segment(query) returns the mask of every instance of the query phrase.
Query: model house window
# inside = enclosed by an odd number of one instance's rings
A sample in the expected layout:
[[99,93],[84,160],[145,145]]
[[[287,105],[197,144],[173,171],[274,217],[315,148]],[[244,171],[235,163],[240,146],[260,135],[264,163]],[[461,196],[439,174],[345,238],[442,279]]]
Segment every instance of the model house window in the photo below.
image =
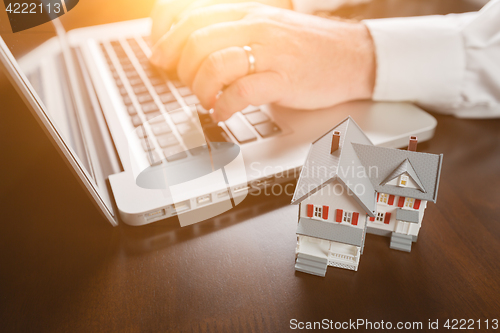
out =
[[352,219],[352,212],[344,212],[343,221],[346,222],[351,223]]
[[408,183],[409,179],[408,176],[404,175],[401,175],[399,178],[398,186],[399,185],[401,187],[406,187]]
[[314,206],[314,217],[321,218],[322,216],[322,207],[320,206]]
[[385,213],[383,212],[378,212],[376,217],[376,221],[378,222],[382,222],[384,221]]
[[407,197],[406,199],[405,197],[405,202],[404,206],[409,208],[413,208],[415,201],[415,200],[416,199],[412,198]]
[[379,202],[387,204],[388,202],[388,194],[382,193],[381,193],[379,197]]

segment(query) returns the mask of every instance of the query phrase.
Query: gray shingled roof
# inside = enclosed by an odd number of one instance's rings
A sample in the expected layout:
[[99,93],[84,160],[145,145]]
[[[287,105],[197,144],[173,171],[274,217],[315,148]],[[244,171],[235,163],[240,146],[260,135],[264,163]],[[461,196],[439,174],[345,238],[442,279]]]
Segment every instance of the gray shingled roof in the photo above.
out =
[[[348,117],[338,125],[326,133],[312,144],[300,175],[292,201],[292,204],[298,204],[306,198],[320,189],[331,181],[338,180],[356,194],[353,196],[369,215],[373,216],[376,209],[376,198],[374,188],[368,177],[357,177],[359,169],[364,167],[355,152],[352,143],[356,143],[370,145],[374,145],[354,121],[352,118]],[[332,135],[335,130],[340,131],[341,135],[340,139],[339,148],[336,152],[330,154]],[[360,194],[362,188],[365,192]]]
[[330,222],[322,221],[301,217],[297,229],[296,233],[302,235],[343,243],[356,246],[361,246],[362,244],[364,230],[359,228],[349,226]]
[[[365,144],[351,143],[355,151],[361,162],[366,168],[375,167],[378,169],[378,174],[372,174],[370,180],[377,192],[385,193],[435,202],[437,197],[438,187],[443,155],[439,155],[373,146]],[[400,187],[392,185],[383,185],[384,181],[407,159],[413,168],[418,178],[426,192],[423,192],[418,189],[406,187]]]
[[426,192],[416,173],[408,159],[406,159],[379,185],[385,186],[383,185],[385,185],[392,180],[401,175],[405,173],[407,173],[412,180],[413,180],[422,192]]
[[414,223],[418,223],[419,221],[419,211],[417,210],[409,210],[398,208],[396,211],[396,220]]

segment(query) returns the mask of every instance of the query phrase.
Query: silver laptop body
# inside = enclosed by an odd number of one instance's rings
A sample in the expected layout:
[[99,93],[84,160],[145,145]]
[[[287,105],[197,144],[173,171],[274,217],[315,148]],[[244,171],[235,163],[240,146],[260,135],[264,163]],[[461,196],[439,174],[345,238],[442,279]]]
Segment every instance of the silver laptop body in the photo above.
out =
[[308,111],[267,106],[251,107],[236,114],[225,124],[213,124],[189,89],[150,68],[147,59],[150,53],[148,38],[151,23],[149,18],[77,29],[65,32],[58,19],[33,29],[13,34],[2,16],[0,47],[0,64],[28,106],[104,215],[113,225],[117,225],[119,215],[122,221],[131,225],[142,225],[178,215],[181,226],[192,224],[220,214],[241,202],[247,195],[260,194],[278,195],[281,187],[272,192],[273,186],[289,182],[298,176],[311,142],[350,114],[376,145],[388,147],[404,147],[410,136],[418,136],[421,142],[433,137],[436,119],[410,103],[375,103],[367,101],[348,103],[328,109]]

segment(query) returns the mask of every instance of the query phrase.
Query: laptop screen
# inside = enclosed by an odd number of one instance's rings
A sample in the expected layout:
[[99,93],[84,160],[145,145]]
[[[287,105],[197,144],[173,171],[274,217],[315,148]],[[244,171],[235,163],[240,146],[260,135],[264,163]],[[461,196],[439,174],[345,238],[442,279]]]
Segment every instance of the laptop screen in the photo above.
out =
[[[84,129],[79,121],[82,110],[76,110],[63,55],[62,40],[56,32],[55,24],[61,24],[53,21],[22,31],[13,34],[6,12],[1,12],[0,17],[0,36],[5,44],[4,51],[6,46],[17,62],[14,66],[24,82],[41,107],[42,111],[66,146],[77,166],[74,167],[87,188],[92,187],[91,194],[99,199],[98,205],[102,207],[106,216],[114,215],[108,192],[101,179],[96,179],[94,168],[91,162],[89,150],[86,144]],[[82,112],[91,112],[89,109]]]
[[71,148],[87,171],[89,171],[89,163],[77,118],[69,94],[69,87],[62,57],[60,41],[57,37],[54,26],[51,22],[20,32],[12,33],[8,20],[1,19],[0,24],[0,32],[3,40],[18,63],[20,68],[41,101],[47,114],[65,141]]

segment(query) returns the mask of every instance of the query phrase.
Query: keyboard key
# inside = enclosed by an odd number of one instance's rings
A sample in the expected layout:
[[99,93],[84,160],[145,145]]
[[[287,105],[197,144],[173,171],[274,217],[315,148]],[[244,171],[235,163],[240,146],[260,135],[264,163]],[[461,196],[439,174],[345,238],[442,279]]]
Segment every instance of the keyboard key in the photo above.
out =
[[119,87],[119,91],[122,96],[122,97],[128,94],[128,93],[125,87],[121,87],[120,89]]
[[197,111],[201,126],[203,127],[211,125],[216,125],[213,120],[209,112],[200,105],[196,105],[196,107]]
[[256,111],[256,112],[249,113],[245,115],[246,119],[250,122],[250,124],[255,126],[256,125],[269,121],[270,119],[266,114],[260,111]]
[[136,132],[139,138],[142,139],[148,136],[147,135],[147,134],[143,126],[141,126],[136,129]]
[[118,87],[122,87],[123,85],[123,81],[122,83],[121,79],[117,79],[116,78],[115,83]]
[[150,113],[146,114],[146,118],[149,123],[152,124],[161,123],[165,122],[165,119],[160,112],[153,112],[155,113]]
[[165,123],[159,123],[157,124],[153,124],[151,125],[152,131],[154,134],[158,136],[159,135],[169,133],[171,132],[171,128]]
[[188,96],[193,94],[189,88],[187,87],[181,87],[177,88],[177,89],[180,95],[184,97],[184,96]]
[[190,95],[192,96],[188,96],[184,97],[184,100],[187,106],[188,105],[196,104],[200,103],[199,99],[194,95]]
[[113,49],[117,50],[115,49],[119,49],[121,50],[122,48],[120,42],[117,40],[113,41],[110,42],[110,43],[113,48]]
[[159,136],[157,136],[158,144],[159,142],[160,147],[164,148],[175,145],[178,145],[179,143],[174,134],[170,133]]
[[255,135],[245,123],[243,120],[238,117],[238,115],[235,115],[228,119],[225,123],[227,127],[231,132],[236,139],[241,143],[245,143],[253,141],[257,139]]
[[134,78],[138,77],[138,73],[137,73],[134,68],[134,70],[130,71],[126,71],[125,74],[129,80]]
[[156,92],[160,95],[160,94],[169,93],[170,91],[170,90],[167,85],[159,85],[154,87]]
[[120,77],[117,71],[116,70],[112,70],[111,72],[113,77],[115,80],[120,78]]
[[136,56],[136,58],[140,61],[138,62],[149,61],[148,57],[142,52],[142,51],[141,49],[140,52],[134,52]]
[[227,137],[224,131],[221,127],[216,125],[212,125],[204,128],[203,131],[206,137],[209,142],[228,142]]
[[148,93],[144,93],[136,96],[139,103],[142,104],[153,101],[153,97]]
[[171,102],[176,101],[176,99],[174,95],[170,92],[166,92],[164,93],[159,95],[160,99],[162,102],[162,103],[166,104]]
[[154,145],[152,141],[150,139],[146,138],[141,140],[141,144],[145,152],[151,151],[154,150]]
[[[128,78],[127,72],[133,72],[138,73],[136,72],[135,72],[135,68],[133,64],[131,63],[127,63],[123,65],[122,64],[122,68],[125,73],[127,76]],[[135,76],[138,74],[132,75],[132,73],[129,75],[134,76]]]
[[185,112],[181,111],[177,111],[177,112],[170,113],[170,116],[172,120],[175,124],[178,124],[189,121],[189,117],[188,116]]
[[256,125],[255,128],[260,135],[264,138],[270,137],[278,134],[282,131],[281,130],[274,122],[269,122],[258,125]]
[[161,160],[158,153],[155,151],[150,151],[146,153],[148,160],[151,166],[153,166],[161,164]]
[[154,66],[153,67],[149,61],[149,59],[142,59],[138,62],[140,62],[141,66],[144,70],[154,70],[158,71],[157,70]]
[[196,132],[196,129],[192,123],[193,122],[185,122],[177,125],[177,129],[181,136],[188,136],[193,134],[193,132]]
[[189,150],[192,155],[195,156],[205,153],[208,153],[208,149],[207,145],[203,145],[198,147],[197,147]]
[[172,102],[167,104],[166,103],[165,108],[166,108],[168,112],[176,110],[182,107],[181,106],[178,102]]
[[133,89],[134,93],[137,95],[147,92],[148,92],[148,90],[146,86],[142,85],[137,85],[139,86],[134,86]]
[[241,111],[241,113],[245,115],[250,113],[255,112],[260,110],[260,108],[255,106],[248,106],[248,107]]
[[144,84],[141,78],[140,77],[136,77],[134,78],[133,78],[129,80],[129,84],[134,87],[134,86],[143,85],[144,85]]
[[194,131],[190,133],[189,134],[189,135],[182,136],[183,141],[185,146],[189,149],[200,146],[206,144],[206,140],[204,135],[198,131]]
[[125,96],[121,96],[123,97],[123,101],[126,106],[128,106],[132,104],[132,102],[131,98],[127,95]]
[[147,113],[159,111],[159,109],[155,102],[149,102],[151,103],[142,104],[141,107],[144,113]]
[[163,78],[159,77],[152,77],[154,78],[150,78],[150,83],[154,86],[160,85],[164,85],[165,84],[165,80]]
[[171,81],[172,83],[176,88],[183,87],[184,85],[181,81],[177,80],[173,80]]
[[182,159],[187,157],[186,153],[180,145],[175,145],[177,146],[172,146],[167,148],[163,150],[163,152],[168,162],[171,162]]
[[133,123],[134,127],[136,127],[140,126],[142,124],[142,120],[141,119],[138,115],[135,115],[131,117],[132,125]]
[[150,77],[159,77],[160,75],[160,73],[155,69],[147,65],[145,65],[143,66],[146,76]]
[[137,114],[137,111],[134,105],[131,105],[127,106],[127,111],[130,116],[133,116]]

